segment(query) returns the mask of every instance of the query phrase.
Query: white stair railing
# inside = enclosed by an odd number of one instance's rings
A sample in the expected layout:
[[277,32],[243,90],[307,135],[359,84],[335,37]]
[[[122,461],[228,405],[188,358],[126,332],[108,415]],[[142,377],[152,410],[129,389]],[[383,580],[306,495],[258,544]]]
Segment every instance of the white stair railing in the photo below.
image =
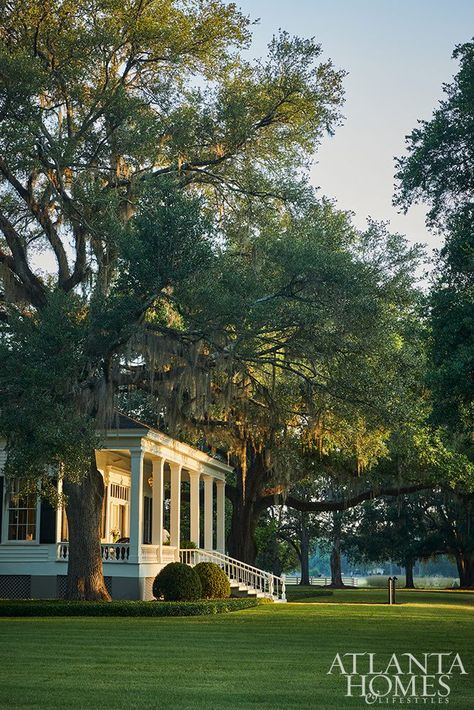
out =
[[258,594],[276,601],[286,602],[285,575],[279,577],[271,573],[252,566],[219,552],[196,548],[194,549],[180,549],[180,561],[193,566],[201,562],[213,562],[217,564],[225,571],[231,582],[236,582],[249,590],[253,590]]

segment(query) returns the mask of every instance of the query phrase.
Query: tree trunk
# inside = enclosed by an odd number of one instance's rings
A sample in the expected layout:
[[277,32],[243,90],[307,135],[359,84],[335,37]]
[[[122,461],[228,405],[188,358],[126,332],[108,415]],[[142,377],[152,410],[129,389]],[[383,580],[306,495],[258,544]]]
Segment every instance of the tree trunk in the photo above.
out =
[[238,462],[235,467],[236,479],[235,493],[231,496],[232,508],[232,516],[228,542],[229,555],[241,561],[251,565],[255,565],[257,550],[255,538],[255,532],[261,512],[266,508],[260,504],[263,499],[263,490],[267,472],[263,454],[255,452],[249,445],[247,451],[247,469],[244,482],[242,469]]
[[460,582],[460,587],[469,589],[474,588],[474,552],[466,553],[463,551],[456,552],[456,560]]
[[414,559],[407,559],[404,566],[405,570],[406,581],[405,586],[406,589],[413,589],[415,588],[413,572],[414,566]]
[[341,543],[342,521],[342,517],[341,513],[336,512],[332,514],[333,526],[333,531],[332,535],[333,539],[333,544],[330,557],[331,581],[330,586],[334,588],[344,588],[342,577],[341,558]]
[[233,505],[231,523],[228,541],[228,547],[229,555],[234,558],[251,565],[255,565],[257,550],[255,539],[255,531],[260,515],[260,511],[255,509],[254,505],[248,501],[237,500],[233,501]]
[[103,573],[100,542],[100,532],[104,486],[102,475],[97,469],[94,454],[91,460],[90,471],[79,484],[64,482],[64,492],[67,497],[67,512],[69,535],[69,549],[68,572],[66,598],[73,600],[110,600],[110,596],[106,588]]
[[331,552],[330,558],[331,582],[330,586],[336,588],[343,588],[344,586],[342,578],[341,557],[340,546],[340,539],[335,539]]
[[309,572],[309,551],[310,547],[308,530],[306,524],[305,513],[302,513],[302,521],[300,535],[300,543],[301,555],[300,559],[301,565],[301,576],[300,585],[310,585]]

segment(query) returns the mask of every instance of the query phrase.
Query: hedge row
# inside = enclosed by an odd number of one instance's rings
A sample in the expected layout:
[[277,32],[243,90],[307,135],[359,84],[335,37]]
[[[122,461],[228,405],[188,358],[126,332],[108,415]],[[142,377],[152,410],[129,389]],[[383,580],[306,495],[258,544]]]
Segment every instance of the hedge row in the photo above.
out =
[[49,617],[66,616],[141,617],[189,616],[212,615],[256,607],[269,600],[265,599],[244,598],[240,599],[204,600],[189,602],[133,601],[87,602],[55,600],[0,600],[0,617]]

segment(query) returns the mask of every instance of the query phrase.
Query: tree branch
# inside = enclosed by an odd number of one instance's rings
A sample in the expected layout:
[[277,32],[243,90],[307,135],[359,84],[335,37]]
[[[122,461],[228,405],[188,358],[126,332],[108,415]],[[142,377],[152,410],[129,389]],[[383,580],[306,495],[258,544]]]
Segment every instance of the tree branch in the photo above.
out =
[[4,159],[0,157],[0,172],[25,203],[43,230],[55,254],[58,266],[58,280],[61,287],[69,277],[69,266],[65,250],[62,242],[46,210],[42,208],[34,198],[31,179],[27,189],[23,185],[10,170]]
[[4,235],[11,252],[11,256],[7,255],[3,252],[0,252],[0,259],[21,282],[24,291],[32,305],[39,307],[45,306],[46,300],[46,296],[44,287],[41,281],[32,271],[28,263],[26,252],[23,245],[20,237],[12,224],[5,215],[0,212],[0,229]]
[[[309,512],[321,512],[342,511],[347,510],[365,501],[385,496],[396,496],[408,494],[432,488],[432,484],[424,483],[394,487],[381,487],[366,490],[344,499],[334,500],[313,501],[303,500],[290,496],[280,500],[280,503],[297,510]],[[265,496],[268,506],[275,505],[275,496]]]

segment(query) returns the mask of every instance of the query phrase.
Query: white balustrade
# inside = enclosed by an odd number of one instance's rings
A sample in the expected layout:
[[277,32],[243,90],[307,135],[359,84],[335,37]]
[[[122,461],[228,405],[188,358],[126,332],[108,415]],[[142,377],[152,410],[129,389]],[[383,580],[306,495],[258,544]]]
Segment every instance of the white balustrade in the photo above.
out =
[[[101,556],[103,562],[122,563],[128,561],[130,548],[129,544],[119,543],[103,543],[101,546]],[[57,544],[57,552],[56,559],[59,561],[67,561],[69,557],[69,542],[62,542]]]
[[270,573],[237,560],[217,551],[198,549],[180,549],[180,561],[193,566],[201,562],[212,562],[218,564],[225,572],[230,580],[253,590],[258,594],[272,599],[276,601],[286,601],[285,576],[279,577]]

